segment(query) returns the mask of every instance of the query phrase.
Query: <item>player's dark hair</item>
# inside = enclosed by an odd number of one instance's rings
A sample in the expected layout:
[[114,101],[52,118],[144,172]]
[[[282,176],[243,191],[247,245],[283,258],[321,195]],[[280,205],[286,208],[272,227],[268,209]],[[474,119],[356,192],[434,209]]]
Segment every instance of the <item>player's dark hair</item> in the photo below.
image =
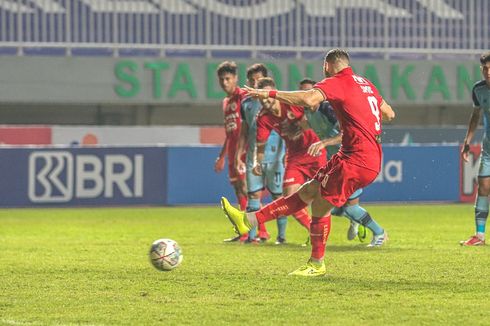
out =
[[312,79],[307,77],[308,78],[303,78],[299,83],[299,85],[303,85],[308,84],[315,85],[317,82]]
[[246,75],[247,75],[247,79],[250,79],[251,76],[256,73],[262,73],[263,77],[268,77],[268,71],[265,65],[261,63],[256,63],[248,67]]
[[342,49],[337,48],[329,51],[327,53],[324,60],[330,63],[334,63],[342,59],[348,61],[346,62],[350,62],[350,58],[348,53],[347,51]]
[[483,53],[480,57],[480,63],[483,65],[487,63],[488,62],[490,62],[490,50],[489,52]]
[[218,67],[216,71],[218,76],[220,76],[226,73],[231,73],[229,74],[237,75],[237,66],[235,62],[231,61],[223,61]]
[[261,89],[265,87],[270,87],[275,88],[276,86],[275,82],[274,81],[271,77],[263,77],[265,78],[261,78],[258,80],[257,87],[259,89]]

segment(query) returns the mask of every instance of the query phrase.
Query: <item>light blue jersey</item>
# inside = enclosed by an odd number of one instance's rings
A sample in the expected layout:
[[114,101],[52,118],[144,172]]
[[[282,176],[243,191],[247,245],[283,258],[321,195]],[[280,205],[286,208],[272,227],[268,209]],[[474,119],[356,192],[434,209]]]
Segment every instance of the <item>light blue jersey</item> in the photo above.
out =
[[285,169],[284,166],[285,144],[283,139],[274,130],[270,135],[265,146],[264,158],[262,162],[262,166],[263,176],[256,176],[252,173],[252,169],[256,161],[256,130],[257,132],[256,118],[258,113],[262,107],[260,101],[247,96],[242,102],[241,109],[242,119],[248,124],[248,139],[247,137],[248,148],[246,158],[247,173],[246,171],[248,192],[253,193],[264,189],[266,186],[270,193],[276,195],[282,194],[282,181]]
[[[332,107],[327,101],[323,101],[317,111],[313,112],[305,109],[305,112],[309,125],[321,140],[334,137],[340,133],[339,126],[338,122]],[[340,148],[340,143],[339,145],[327,146],[327,151],[328,159],[330,159],[334,154],[338,152]],[[362,194],[362,188],[357,190],[351,195],[349,199],[354,199],[358,197]]]
[[[305,110],[305,112],[309,125],[321,140],[334,137],[339,134],[339,125],[337,119],[333,110],[328,102],[324,101],[320,105],[319,109],[317,111],[313,112],[309,110]],[[330,158],[336,153],[337,153],[340,147],[340,143],[339,145],[328,146],[327,149],[328,158]]]
[[482,151],[480,161],[479,177],[486,177],[490,176],[490,127],[489,123],[490,115],[490,86],[489,88],[484,79],[474,84],[472,91],[473,108],[480,108],[483,112],[484,135],[482,141]]

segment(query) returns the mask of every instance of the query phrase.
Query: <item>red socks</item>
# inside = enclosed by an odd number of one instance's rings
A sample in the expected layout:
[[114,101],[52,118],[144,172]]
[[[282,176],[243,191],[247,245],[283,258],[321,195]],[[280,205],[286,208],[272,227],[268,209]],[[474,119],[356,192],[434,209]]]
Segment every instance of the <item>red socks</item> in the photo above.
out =
[[316,217],[312,218],[310,233],[312,249],[311,257],[317,260],[322,260],[324,257],[326,243],[330,232],[331,226],[331,216],[329,213],[328,215],[320,218]]
[[308,204],[302,201],[297,192],[287,197],[281,197],[267,205],[255,213],[258,223],[264,223],[268,221],[276,219],[281,216],[287,216],[297,212],[305,208]]
[[240,210],[245,211],[247,207],[247,196],[239,195],[237,199],[238,199]]
[[296,220],[309,231],[310,229],[311,219],[309,215],[308,210],[305,208],[304,208],[299,211],[295,212],[293,215]]

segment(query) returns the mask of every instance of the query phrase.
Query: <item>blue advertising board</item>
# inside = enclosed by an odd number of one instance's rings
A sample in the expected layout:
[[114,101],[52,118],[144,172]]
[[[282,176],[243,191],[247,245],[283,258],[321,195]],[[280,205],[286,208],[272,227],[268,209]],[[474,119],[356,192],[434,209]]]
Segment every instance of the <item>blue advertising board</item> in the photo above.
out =
[[[218,205],[221,196],[225,196],[236,202],[233,189],[228,180],[227,165],[221,173],[214,172],[214,162],[221,148],[212,146],[200,146],[198,147],[101,147],[79,148],[72,147],[30,148],[0,148],[0,176],[4,186],[0,190],[0,207],[44,207],[99,206],[164,205],[193,205],[204,204]],[[382,170],[375,182],[365,189],[362,202],[424,202],[435,201],[456,202],[460,201],[460,192],[461,188],[459,146],[415,146],[397,147],[385,146]]]
[[50,206],[143,205],[165,204],[166,195],[166,177],[165,173],[166,155],[164,148],[125,147],[68,148],[0,148],[0,177],[4,185],[0,190],[0,207]]
[[[458,146],[410,146],[398,147],[385,145],[382,170],[375,182],[366,188],[362,197],[362,202],[383,202],[436,201],[457,202],[460,198],[460,163]],[[173,205],[188,204],[217,204],[222,195],[226,196],[236,202],[232,187],[228,182],[226,169],[220,174],[216,174],[213,170],[214,161],[219,153],[220,147],[175,147],[168,149],[168,191],[167,204]]]
[[230,197],[230,200],[235,201],[235,197],[233,189],[228,180],[228,168],[225,164],[225,169],[219,173],[214,172],[214,164],[221,148],[213,146],[207,147],[167,147],[167,153],[168,183],[167,204],[171,205],[190,204],[217,204],[222,196]]
[[382,169],[376,180],[370,186],[366,188],[362,197],[362,201],[388,202],[393,201],[399,202],[424,201],[441,201],[454,202],[459,201],[460,193],[460,162],[458,146],[415,146],[397,147],[385,146]]

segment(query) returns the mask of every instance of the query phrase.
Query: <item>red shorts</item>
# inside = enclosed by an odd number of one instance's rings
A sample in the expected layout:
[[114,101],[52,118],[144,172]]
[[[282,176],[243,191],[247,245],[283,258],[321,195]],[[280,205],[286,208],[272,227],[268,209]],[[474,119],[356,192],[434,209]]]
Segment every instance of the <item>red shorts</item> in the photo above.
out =
[[[228,170],[229,180],[231,184],[232,184],[239,180],[245,180],[246,175],[244,170],[242,174],[238,172],[235,167],[235,153],[232,153],[233,158],[231,160],[230,157],[231,155],[228,156]],[[245,152],[242,157],[242,161],[244,161],[245,163],[246,156]]]
[[296,164],[293,162],[288,162],[286,166],[283,181],[283,188],[296,184],[303,185],[305,182],[314,178],[318,170],[325,164],[325,160],[320,160],[305,164]]
[[334,155],[330,161],[318,171],[314,178],[321,183],[321,196],[336,207],[340,207],[344,205],[348,199],[357,189],[366,187],[376,179],[378,172],[351,163],[347,160],[343,159],[337,155]]

